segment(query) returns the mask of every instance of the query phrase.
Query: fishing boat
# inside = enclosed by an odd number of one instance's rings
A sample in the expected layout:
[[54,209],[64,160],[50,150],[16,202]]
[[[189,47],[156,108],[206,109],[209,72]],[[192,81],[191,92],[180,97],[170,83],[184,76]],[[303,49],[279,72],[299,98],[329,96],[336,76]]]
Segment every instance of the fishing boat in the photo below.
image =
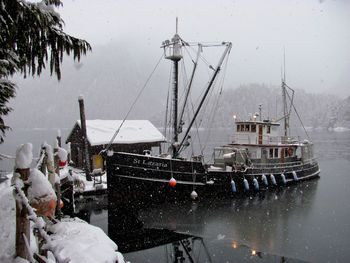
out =
[[[320,172],[319,166],[313,154],[313,143],[309,140],[303,140],[291,136],[288,132],[290,115],[293,109],[297,112],[293,104],[294,92],[286,83],[284,75],[282,79],[282,93],[284,105],[282,118],[278,120],[266,119],[262,118],[260,104],[260,114],[256,113],[247,120],[240,120],[236,117],[234,118],[235,124],[234,138],[225,145],[213,149],[213,161],[206,163],[202,155],[185,158],[181,154],[189,143],[191,130],[194,126],[196,119],[230,52],[232,45],[229,41],[221,43],[224,50],[215,68],[210,66],[212,73],[199,101],[197,108],[192,110],[192,118],[189,122],[185,131],[183,116],[185,106],[179,110],[178,103],[179,64],[183,57],[182,48],[191,45],[179,36],[176,29],[176,33],[172,39],[164,41],[162,45],[166,59],[172,62],[172,71],[171,142],[168,152],[152,156],[147,150],[144,154],[136,154],[124,152],[115,152],[105,149],[106,157],[107,176],[109,193],[114,193],[120,196],[142,196],[141,198],[152,198],[176,195],[190,197],[194,199],[206,196],[246,193],[255,192],[277,187],[281,187],[304,180],[318,177]],[[205,45],[197,43],[198,49],[197,59],[193,60],[193,69],[183,101],[185,105],[188,101],[188,92],[191,87],[200,53]],[[282,119],[285,129],[280,132]]]

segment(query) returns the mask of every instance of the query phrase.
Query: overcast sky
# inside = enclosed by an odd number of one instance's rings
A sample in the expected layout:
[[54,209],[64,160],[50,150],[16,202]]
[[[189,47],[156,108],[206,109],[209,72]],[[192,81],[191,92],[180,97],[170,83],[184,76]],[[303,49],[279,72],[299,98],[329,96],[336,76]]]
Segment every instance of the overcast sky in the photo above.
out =
[[350,89],[350,1],[344,0],[230,0],[201,1],[185,0],[170,1],[166,0],[152,1],[130,0],[63,0],[64,6],[59,11],[66,24],[65,31],[88,40],[94,47],[121,42],[130,43],[151,54],[161,54],[159,47],[163,40],[171,38],[175,30],[175,18],[179,17],[179,33],[186,41],[231,41],[233,45],[230,60],[228,79],[235,86],[245,83],[262,83],[274,85],[279,85],[283,60],[283,50],[286,49],[287,80],[290,86],[304,89],[311,92],[329,92],[349,96]]

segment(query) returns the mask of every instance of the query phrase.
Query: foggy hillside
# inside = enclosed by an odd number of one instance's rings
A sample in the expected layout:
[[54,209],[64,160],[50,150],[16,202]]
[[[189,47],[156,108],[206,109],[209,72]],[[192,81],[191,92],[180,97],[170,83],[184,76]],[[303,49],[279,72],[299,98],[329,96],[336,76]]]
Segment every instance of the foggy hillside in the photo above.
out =
[[[62,79],[59,83],[55,78],[51,78],[47,72],[40,78],[34,78],[29,77],[25,80],[19,77],[14,78],[18,85],[17,96],[11,104],[14,110],[5,121],[13,128],[72,128],[75,121],[79,119],[78,96],[83,95],[85,100],[86,114],[87,119],[123,119],[154,67],[158,59],[141,50],[137,51],[127,43],[120,43],[95,48],[92,53],[82,59],[81,63],[73,63],[69,57],[65,59],[62,69]],[[209,102],[198,119],[204,127],[231,127],[233,123],[232,119],[233,113],[242,119],[247,119],[249,115],[258,112],[258,105],[262,104],[262,112],[263,118],[277,119],[281,117],[281,87],[269,87],[263,84],[248,84],[235,87],[226,82],[226,87],[221,96],[217,97],[218,100]],[[302,90],[296,90],[295,99],[295,104],[301,116],[305,126],[319,127],[340,126],[350,127],[350,113],[349,98],[345,100],[340,99],[333,95],[308,93]],[[161,64],[146,88],[135,107],[130,114],[129,119],[150,119],[157,127],[163,127],[166,101],[169,79],[169,66]],[[293,114],[292,124],[300,126]],[[211,98],[216,98],[214,92]]]
[[[233,125],[232,116],[236,115],[238,119],[247,120],[253,114],[259,112],[259,104],[262,104],[262,119],[273,119],[278,120],[283,116],[282,109],[282,103],[281,88],[276,86],[274,87],[270,87],[260,84],[249,84],[245,85],[242,85],[236,89],[226,89],[222,95],[220,100],[217,117],[214,126],[229,127]],[[316,128],[319,127],[327,128],[330,124],[330,120],[334,114],[341,99],[335,96],[326,94],[313,94],[305,92],[306,91],[296,89],[295,91],[294,104],[305,126]],[[291,119],[291,126],[300,127],[301,125],[297,118],[295,112],[292,112]]]

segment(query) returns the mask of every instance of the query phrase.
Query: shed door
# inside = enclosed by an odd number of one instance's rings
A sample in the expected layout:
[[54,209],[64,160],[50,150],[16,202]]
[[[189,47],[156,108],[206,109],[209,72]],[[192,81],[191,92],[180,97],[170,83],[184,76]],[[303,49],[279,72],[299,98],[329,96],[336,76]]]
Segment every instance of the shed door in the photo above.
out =
[[93,169],[99,169],[99,168],[103,169],[103,159],[101,155],[93,155],[93,159],[92,157],[93,163]]

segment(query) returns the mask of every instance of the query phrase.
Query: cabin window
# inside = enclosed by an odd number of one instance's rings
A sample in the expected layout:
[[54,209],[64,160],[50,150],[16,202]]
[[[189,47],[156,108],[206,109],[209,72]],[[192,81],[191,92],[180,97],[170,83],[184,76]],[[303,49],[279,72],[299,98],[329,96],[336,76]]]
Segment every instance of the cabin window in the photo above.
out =
[[269,158],[278,158],[278,148],[270,148],[269,151]]
[[290,148],[285,148],[284,151],[284,156],[287,157],[292,157],[294,154],[294,150],[291,146]]
[[271,130],[271,126],[267,126],[267,134],[270,134]]
[[237,125],[237,132],[241,132],[241,125]]
[[250,131],[250,126],[251,125],[247,124],[245,126],[245,131],[248,132]]
[[252,125],[251,126],[251,132],[255,133],[256,131],[256,125],[254,124]]

